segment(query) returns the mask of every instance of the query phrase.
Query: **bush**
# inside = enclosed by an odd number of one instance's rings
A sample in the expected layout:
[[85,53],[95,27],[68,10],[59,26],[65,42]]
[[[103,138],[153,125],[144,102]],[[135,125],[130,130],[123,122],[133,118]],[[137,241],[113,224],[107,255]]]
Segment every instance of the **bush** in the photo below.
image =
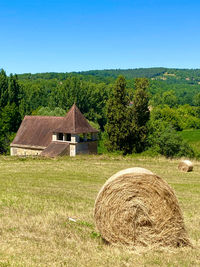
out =
[[40,107],[40,108],[32,112],[32,115],[47,116],[61,116],[61,117],[66,115],[67,112],[61,108],[57,107],[53,110],[52,110],[48,107]]
[[194,155],[192,148],[190,148],[188,144],[183,142],[183,139],[179,136],[177,134],[175,130],[171,128],[167,128],[160,136],[161,137],[155,140],[157,151],[159,153],[167,157],[182,156],[193,157]]
[[151,130],[151,134],[150,134],[148,139],[149,143],[149,145],[152,149],[160,154],[165,156],[169,158],[170,157],[176,157],[174,156],[180,157],[185,156],[190,157],[194,157],[194,152],[192,148],[185,142],[183,140],[181,136],[177,134],[177,132],[169,125],[165,122],[161,121],[156,121],[150,126]]
[[175,109],[173,109],[168,106],[164,106],[163,108],[159,107],[154,108],[151,113],[151,120],[154,121],[161,120],[169,125],[171,125],[174,129],[178,131],[182,130],[181,121],[182,120],[180,116],[178,114]]

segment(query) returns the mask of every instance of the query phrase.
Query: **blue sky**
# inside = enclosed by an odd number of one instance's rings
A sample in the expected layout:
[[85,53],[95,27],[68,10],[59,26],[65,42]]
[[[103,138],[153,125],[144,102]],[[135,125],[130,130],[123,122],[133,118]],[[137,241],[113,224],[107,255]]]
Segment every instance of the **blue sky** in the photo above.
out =
[[4,68],[8,74],[10,73],[62,72],[79,71],[96,69],[154,67],[200,68],[200,1],[194,0],[101,0],[37,0],[27,1],[0,0],[0,68]]

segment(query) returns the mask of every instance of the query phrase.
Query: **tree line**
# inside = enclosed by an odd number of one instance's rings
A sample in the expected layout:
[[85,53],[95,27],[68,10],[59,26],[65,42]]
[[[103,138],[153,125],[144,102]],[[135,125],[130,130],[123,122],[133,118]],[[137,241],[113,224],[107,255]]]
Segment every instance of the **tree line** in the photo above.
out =
[[[57,73],[12,75],[7,76],[5,71],[1,69],[0,74],[0,153],[8,153],[10,144],[22,120],[25,115],[43,115],[64,116],[68,110],[75,102],[88,120],[94,122],[101,130],[108,151],[119,150],[125,153],[136,153],[151,148],[161,153],[160,144],[156,143],[155,133],[163,137],[164,130],[168,128],[168,135],[176,134],[176,131],[189,128],[200,128],[200,100],[199,85],[195,85],[189,84],[186,86],[180,83],[168,83],[163,80],[153,80],[145,78],[138,78],[130,79],[132,72],[131,70],[123,71],[129,78],[122,76],[116,79],[116,73],[120,75],[120,70],[114,71],[99,71],[93,71],[85,73],[65,73],[55,74]],[[153,75],[157,77],[164,74],[167,70],[163,68],[149,69],[149,77]],[[146,69],[139,69],[134,71],[138,76],[143,75]],[[118,118],[114,123],[114,115],[118,113]],[[112,142],[117,139],[120,143]],[[101,80],[100,76],[106,78]],[[179,144],[183,141],[178,140]]]

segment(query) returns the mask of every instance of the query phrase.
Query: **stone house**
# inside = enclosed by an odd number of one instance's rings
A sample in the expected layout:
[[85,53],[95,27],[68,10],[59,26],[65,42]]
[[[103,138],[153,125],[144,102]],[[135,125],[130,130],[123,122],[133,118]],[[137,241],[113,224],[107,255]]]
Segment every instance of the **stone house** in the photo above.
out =
[[23,156],[30,155],[36,155],[47,156],[51,157],[65,155],[75,156],[78,154],[97,154],[97,135],[98,131],[91,126],[75,104],[74,104],[66,115],[65,117],[45,116],[25,116],[11,145],[10,154],[14,156],[17,155]]

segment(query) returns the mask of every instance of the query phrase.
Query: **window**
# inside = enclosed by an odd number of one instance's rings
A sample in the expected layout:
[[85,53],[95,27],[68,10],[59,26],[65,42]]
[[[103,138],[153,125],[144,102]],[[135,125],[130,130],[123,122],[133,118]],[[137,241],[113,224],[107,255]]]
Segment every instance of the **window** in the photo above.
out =
[[71,141],[71,134],[67,134],[66,137],[66,141]]
[[57,140],[62,140],[63,142],[63,133],[58,133],[57,138]]

